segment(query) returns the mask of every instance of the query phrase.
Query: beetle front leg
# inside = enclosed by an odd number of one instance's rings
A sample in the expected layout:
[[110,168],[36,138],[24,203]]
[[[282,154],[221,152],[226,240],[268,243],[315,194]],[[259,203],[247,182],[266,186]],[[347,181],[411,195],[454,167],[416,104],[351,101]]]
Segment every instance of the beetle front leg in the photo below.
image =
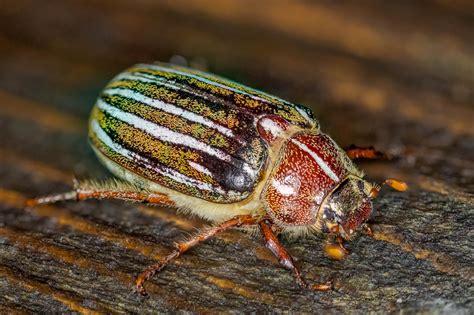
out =
[[259,222],[260,229],[262,233],[265,240],[265,244],[268,249],[278,258],[280,264],[286,268],[293,271],[297,282],[300,286],[305,288],[323,291],[327,291],[332,289],[332,282],[320,283],[310,285],[306,282],[302,276],[300,271],[297,266],[296,266],[292,257],[283,246],[279,241],[277,237],[273,232],[271,228],[271,222],[267,220],[264,220]]
[[355,159],[388,159],[389,157],[384,153],[376,150],[373,146],[367,147],[358,147],[354,145],[351,145],[351,146],[345,149],[346,154],[348,155],[350,159],[354,160]]
[[65,193],[55,194],[27,200],[26,202],[26,206],[30,207],[43,204],[49,204],[64,201],[81,201],[89,199],[118,199],[137,202],[147,203],[156,205],[173,206],[176,204],[164,194],[151,192],[142,190],[135,186],[114,179],[103,182],[87,181],[80,182],[74,181],[74,190]]
[[344,245],[344,240],[341,236],[337,236],[336,239],[336,241],[341,249],[342,249],[345,255],[349,255],[350,253],[350,252]]
[[256,222],[252,215],[241,215],[233,218],[218,225],[207,228],[192,237],[188,240],[177,244],[177,249],[157,263],[152,265],[147,268],[136,278],[135,287],[136,292],[146,296],[146,292],[143,286],[145,282],[151,278],[155,274],[161,270],[172,260],[178,257],[189,249],[213,236],[230,228],[248,225],[254,225]]

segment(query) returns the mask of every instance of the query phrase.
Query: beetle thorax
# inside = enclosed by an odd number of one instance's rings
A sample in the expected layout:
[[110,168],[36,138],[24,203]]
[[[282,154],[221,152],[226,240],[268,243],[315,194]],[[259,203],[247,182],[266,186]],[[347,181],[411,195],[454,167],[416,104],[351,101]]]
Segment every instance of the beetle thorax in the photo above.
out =
[[320,209],[327,195],[349,176],[362,176],[355,166],[345,153],[329,136],[320,133],[300,132],[288,138],[279,153],[278,157],[262,191],[261,198],[267,213],[275,222],[283,227],[312,226],[320,224]]

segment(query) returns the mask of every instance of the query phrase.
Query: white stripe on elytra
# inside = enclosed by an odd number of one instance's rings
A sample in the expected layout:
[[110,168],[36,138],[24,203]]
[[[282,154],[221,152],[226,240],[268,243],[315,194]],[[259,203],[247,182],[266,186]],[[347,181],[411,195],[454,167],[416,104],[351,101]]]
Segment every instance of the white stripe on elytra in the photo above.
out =
[[182,117],[190,121],[196,122],[217,130],[228,137],[234,137],[233,132],[229,129],[218,124],[197,114],[175,106],[171,104],[165,103],[159,100],[151,98],[139,93],[132,90],[126,89],[115,88],[113,89],[106,89],[102,94],[114,96],[115,95],[126,97],[147,105],[161,110],[168,113],[178,116]]
[[[293,106],[299,114],[303,116],[309,123],[314,124],[314,119],[311,119],[304,109],[294,105],[285,100],[280,98],[252,88],[242,85],[234,81],[227,79],[221,79],[226,80],[242,88],[240,89],[236,89],[224,84],[223,84],[207,79],[204,77],[190,73],[169,68],[163,67],[156,65],[141,64],[137,67],[151,68],[150,69],[170,72],[194,78],[210,84],[218,86],[229,90],[247,95],[255,99],[269,103],[270,101],[262,98],[258,96],[244,91],[243,89],[247,89],[254,92],[265,96],[269,98],[280,102],[284,104],[289,104]],[[149,79],[153,79],[153,76],[148,74],[140,73],[140,75],[143,75]],[[165,83],[160,79],[160,84],[174,88],[176,87]],[[221,78],[215,78],[218,80]],[[155,76],[155,80],[157,79]]]
[[[190,148],[195,149],[216,157],[221,160],[227,162],[231,162],[232,158],[230,155],[220,150],[214,148],[190,136],[179,133],[146,120],[135,115],[121,110],[108,104],[105,102],[99,99],[96,104],[98,108],[106,112],[112,116],[134,127],[147,133],[160,140],[176,144],[184,145]],[[256,176],[256,171],[249,167],[243,169],[253,176]]]
[[323,160],[313,151],[304,144],[297,140],[293,139],[291,139],[291,141],[304,151],[308,153],[312,157],[325,173],[327,175],[333,180],[337,182],[339,181],[339,177],[335,174],[328,164]]
[[125,80],[134,81],[138,81],[146,83],[158,83],[163,86],[174,89],[175,90],[182,90],[182,89],[174,84],[167,83],[166,80],[165,80],[161,77],[154,76],[146,73],[134,73],[126,72],[118,75],[112,80],[114,81]]
[[200,172],[210,176],[214,176],[213,175],[210,171],[210,170],[203,166],[199,164],[192,161],[188,161],[188,164],[195,169]]
[[[207,99],[206,95],[199,94],[199,93],[191,89],[187,89],[181,85],[171,84],[172,83],[167,83],[166,78],[156,76],[145,73],[139,73],[141,72],[133,73],[126,72],[116,76],[112,81],[126,80],[133,81],[137,81],[145,83],[149,83],[156,84],[160,86],[163,86],[176,91],[184,91],[190,94]],[[168,104],[172,107],[174,105]],[[226,129],[226,127],[221,127]],[[231,130],[228,131],[232,132]]]
[[[145,83],[151,83],[158,84],[170,88],[174,90],[183,90],[182,87],[176,86],[177,85],[167,83],[163,78],[144,73],[139,72],[132,74],[128,73],[124,73],[120,74],[114,78],[114,81],[122,80],[139,81]],[[310,118],[306,111],[298,106],[294,106],[295,110],[307,121],[313,125],[315,124],[314,119]],[[277,97],[273,97],[281,102],[288,103],[288,102],[284,100]],[[187,92],[193,94],[197,94],[190,90],[184,90]],[[268,95],[270,98],[274,96]],[[266,93],[260,92],[264,94]]]
[[166,78],[158,76],[145,73],[137,72],[132,73],[128,72],[120,74],[113,79],[113,81],[124,80],[138,81],[146,83],[152,83],[169,88],[176,91],[184,91],[190,94],[198,96],[207,99],[207,96],[200,93],[191,89],[186,88],[185,86],[176,84],[168,83]]
[[313,125],[314,125],[314,120],[310,118],[308,114],[307,114],[305,110],[297,106],[295,106],[295,108],[298,112],[299,113],[309,122]]
[[[209,84],[216,86],[242,94],[246,95],[256,100],[259,100],[268,103],[272,102],[271,101],[245,91],[243,89],[246,89],[265,96],[272,99],[283,103],[288,105],[288,101],[282,99],[257,90],[251,88],[240,84],[234,81],[226,79],[224,80],[231,82],[242,89],[239,89],[214,81],[206,78],[202,76],[188,72],[180,71],[172,68],[164,67],[157,65],[144,64],[140,64],[136,66],[150,69],[173,73],[190,77]],[[217,80],[223,80],[223,79],[216,77]]]
[[144,166],[149,169],[159,173],[176,181],[184,184],[191,187],[196,187],[203,190],[211,191],[215,191],[222,194],[226,193],[222,189],[189,177],[178,172],[172,169],[168,168],[164,166],[152,166],[153,163],[147,158],[140,155],[125,148],[119,144],[114,142],[101,127],[99,123],[94,119],[91,124],[92,129],[100,141],[101,141],[108,147],[112,150],[116,152],[130,160],[135,161],[139,161]]
[[176,144],[181,144],[204,152],[227,162],[231,162],[232,157],[225,152],[215,149],[208,145],[190,136],[176,132],[144,119],[131,113],[123,111],[121,109],[114,107],[99,99],[97,102],[97,107],[114,117],[151,135],[160,140]]

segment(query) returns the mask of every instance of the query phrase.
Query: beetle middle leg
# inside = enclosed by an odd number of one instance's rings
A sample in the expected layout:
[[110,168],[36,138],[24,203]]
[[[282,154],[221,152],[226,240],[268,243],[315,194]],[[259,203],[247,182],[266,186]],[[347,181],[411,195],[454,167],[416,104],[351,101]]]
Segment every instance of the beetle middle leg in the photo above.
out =
[[345,149],[346,154],[348,155],[350,159],[389,159],[388,155],[382,152],[376,150],[373,146],[367,147],[358,147],[354,145],[351,145],[351,146]]
[[293,271],[297,282],[300,286],[305,288],[323,291],[327,291],[332,289],[332,282],[320,283],[310,285],[306,282],[302,276],[300,271],[297,266],[296,266],[292,257],[283,246],[279,241],[277,237],[273,232],[271,228],[271,222],[267,220],[264,220],[259,222],[260,229],[264,237],[266,246],[278,259],[280,264],[286,268]]
[[203,230],[186,241],[177,244],[177,249],[157,263],[152,265],[147,268],[136,278],[135,285],[135,290],[142,295],[146,295],[146,292],[143,286],[145,282],[162,269],[172,260],[178,257],[189,249],[213,236],[230,228],[248,225],[254,225],[256,222],[252,215],[240,215],[215,226],[210,227]]

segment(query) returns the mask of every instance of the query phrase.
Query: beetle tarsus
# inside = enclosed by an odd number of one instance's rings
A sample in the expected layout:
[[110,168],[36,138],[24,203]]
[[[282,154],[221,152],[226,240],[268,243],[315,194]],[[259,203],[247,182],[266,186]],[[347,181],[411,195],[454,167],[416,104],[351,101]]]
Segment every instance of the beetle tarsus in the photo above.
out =
[[144,287],[144,283],[152,277],[164,267],[172,258],[168,258],[171,256],[175,257],[179,256],[179,251],[177,255],[175,251],[164,259],[160,261],[160,262],[150,266],[137,277],[135,283],[135,291],[139,294],[143,296],[144,296],[148,295]]
[[78,200],[78,192],[74,190],[75,191],[71,191],[63,193],[44,196],[42,197],[32,199],[28,199],[24,202],[26,207],[31,207],[44,204],[49,204],[56,203],[62,201],[74,201]]
[[297,277],[296,280],[299,286],[305,289],[319,291],[329,291],[333,289],[333,286],[332,281],[328,281],[324,283],[317,283],[309,284],[300,276],[300,278]]
[[204,241],[213,236],[230,228],[246,225],[252,225],[256,224],[256,220],[250,215],[241,215],[233,218],[218,225],[207,228],[203,230],[186,241],[177,244],[177,249],[167,256],[156,263],[148,267],[136,278],[135,285],[135,291],[142,295],[147,295],[146,291],[144,287],[144,283],[165,267],[168,263],[199,243]]
[[329,281],[325,283],[320,283],[312,284],[310,287],[310,289],[320,291],[329,291],[333,289],[333,286],[332,281]]

